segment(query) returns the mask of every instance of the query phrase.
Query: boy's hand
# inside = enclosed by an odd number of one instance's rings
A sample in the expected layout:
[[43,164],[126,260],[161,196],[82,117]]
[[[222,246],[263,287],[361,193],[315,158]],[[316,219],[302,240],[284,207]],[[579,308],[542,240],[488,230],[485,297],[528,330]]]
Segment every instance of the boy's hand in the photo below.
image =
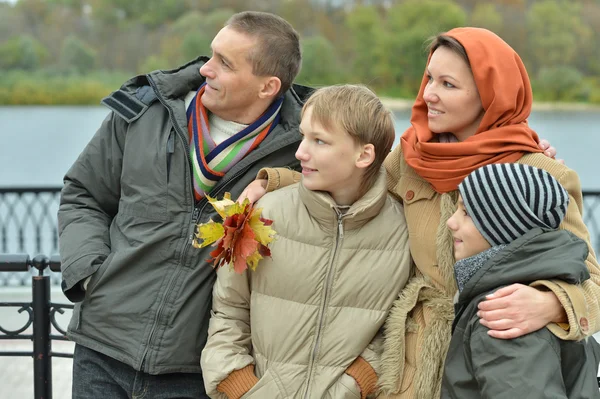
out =
[[521,284],[514,284],[502,288],[487,296],[485,301],[480,302],[478,314],[481,324],[489,328],[488,334],[494,338],[505,339],[513,339],[538,330],[553,322],[563,322],[567,320],[566,314],[557,297],[550,291],[543,291]]
[[238,203],[242,203],[246,197],[252,205],[266,194],[267,180],[265,179],[258,179],[251,182],[243,191],[240,195],[237,200]]

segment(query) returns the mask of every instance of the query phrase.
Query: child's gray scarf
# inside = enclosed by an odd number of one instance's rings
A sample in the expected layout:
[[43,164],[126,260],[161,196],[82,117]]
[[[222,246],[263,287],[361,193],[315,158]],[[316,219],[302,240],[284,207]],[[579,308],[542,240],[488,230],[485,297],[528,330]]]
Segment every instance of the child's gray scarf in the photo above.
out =
[[461,293],[464,287],[470,279],[487,261],[493,257],[507,245],[503,244],[501,245],[495,246],[480,253],[464,259],[455,262],[454,271],[459,291]]

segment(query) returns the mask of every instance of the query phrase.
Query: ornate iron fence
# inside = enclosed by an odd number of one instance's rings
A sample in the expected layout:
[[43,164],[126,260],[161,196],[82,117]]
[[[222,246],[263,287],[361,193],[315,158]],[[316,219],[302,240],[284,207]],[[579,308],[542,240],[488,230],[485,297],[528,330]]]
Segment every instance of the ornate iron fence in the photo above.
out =
[[[52,399],[52,357],[59,357],[72,358],[72,353],[52,352],[52,341],[67,341],[66,334],[56,320],[56,313],[63,314],[65,309],[73,310],[73,305],[52,303],[50,296],[50,277],[44,274],[46,268],[56,272],[60,271],[60,260],[57,256],[50,258],[41,255],[32,259],[27,255],[14,255],[0,254],[0,274],[7,272],[24,272],[33,269],[38,275],[31,276],[32,302],[0,302],[0,309],[13,308],[18,313],[26,312],[26,318],[21,326],[9,328],[4,324],[0,324],[0,340],[27,340],[33,342],[33,351],[0,351],[0,357],[32,357],[34,372],[34,399]],[[0,322],[4,323],[11,317],[3,317]],[[52,334],[53,327],[59,334]]]
[[[58,254],[58,237],[56,216],[59,204],[60,187],[34,187],[32,188],[0,188],[0,253],[8,253],[47,254],[51,255]],[[30,285],[33,271],[23,272],[0,273],[0,289],[4,286],[23,286]],[[51,284],[60,285],[60,270],[54,271],[48,269],[44,272],[50,276]]]
[[[37,187],[35,188],[0,188],[0,253],[12,253],[45,254],[51,255],[58,254],[58,238],[56,218],[59,204],[60,187]],[[590,232],[596,253],[600,252],[600,191],[584,191],[584,220]],[[0,288],[4,286],[26,285],[30,284],[31,273],[0,273]],[[47,271],[52,284],[60,285],[60,276],[58,272]]]

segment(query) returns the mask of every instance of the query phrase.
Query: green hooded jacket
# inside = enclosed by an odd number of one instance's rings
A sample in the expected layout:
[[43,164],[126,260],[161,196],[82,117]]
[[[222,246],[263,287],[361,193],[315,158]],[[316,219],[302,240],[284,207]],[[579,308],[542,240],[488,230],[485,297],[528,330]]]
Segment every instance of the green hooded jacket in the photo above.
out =
[[597,380],[599,346],[592,336],[580,342],[562,341],[545,328],[515,339],[506,340],[490,337],[487,333],[488,329],[480,324],[477,314],[479,302],[485,300],[485,296],[501,287],[516,283],[527,284],[536,280],[559,279],[576,285],[591,277],[585,263],[588,252],[586,243],[566,230],[548,231],[536,228],[511,243],[490,259],[470,278],[459,295],[455,308],[456,316],[453,327],[453,333],[443,372],[442,398],[470,399],[489,398],[499,399],[534,398],[600,398]]

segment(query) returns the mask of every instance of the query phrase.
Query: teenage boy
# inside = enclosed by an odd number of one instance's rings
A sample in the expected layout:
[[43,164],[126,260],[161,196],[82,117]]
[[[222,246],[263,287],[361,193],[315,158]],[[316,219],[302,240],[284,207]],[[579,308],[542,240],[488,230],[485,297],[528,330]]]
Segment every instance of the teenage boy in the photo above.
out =
[[304,104],[300,129],[303,138],[296,155],[302,166],[302,181],[267,195],[256,205],[264,209],[264,216],[272,220],[279,237],[271,244],[272,257],[262,260],[255,271],[236,274],[227,267],[220,268],[213,295],[213,315],[210,322],[208,343],[202,354],[203,375],[209,396],[216,398],[281,398],[294,397],[339,399],[353,397],[363,398],[375,393],[379,366],[381,337],[378,333],[392,304],[407,281],[411,265],[406,224],[401,205],[387,194],[385,169],[381,166],[394,141],[394,128],[391,115],[372,91],[362,86],[344,85],[320,89]]
[[458,208],[447,224],[454,236],[455,275],[459,291],[455,309],[452,337],[444,368],[442,398],[470,399],[474,398],[600,398],[596,377],[598,368],[598,345],[592,336],[580,342],[561,340],[545,328],[519,338],[508,340],[496,339],[488,335],[488,329],[479,322],[477,306],[487,295],[504,286],[516,283],[527,284],[536,280],[557,279],[577,285],[590,277],[585,261],[589,250],[585,242],[566,230],[558,230],[566,211],[569,200],[568,192],[546,171],[522,164],[491,164],[475,170],[459,186]]

